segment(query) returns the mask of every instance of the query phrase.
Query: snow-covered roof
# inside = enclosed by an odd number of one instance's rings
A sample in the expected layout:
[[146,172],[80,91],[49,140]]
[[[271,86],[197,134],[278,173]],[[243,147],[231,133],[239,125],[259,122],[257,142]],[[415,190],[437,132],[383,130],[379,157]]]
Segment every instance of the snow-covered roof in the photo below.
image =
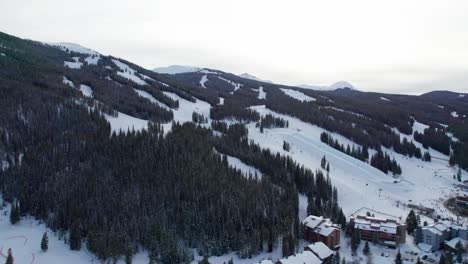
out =
[[326,236],[330,235],[333,231],[339,229],[339,226],[335,224],[328,218],[324,218],[320,216],[316,216],[310,215],[312,216],[309,216],[305,219],[303,221],[304,226],[314,230],[317,233],[321,235]]
[[455,249],[457,243],[460,242],[462,243],[464,249],[468,244],[468,241],[463,239],[459,237],[457,237],[447,242],[446,241],[446,245],[453,249]]
[[443,235],[442,234],[450,229],[449,225],[445,224],[447,223],[439,222],[437,222],[430,225],[422,227],[423,230],[427,230],[432,233],[439,235]]
[[334,254],[334,251],[333,251],[327,246],[322,242],[317,242],[307,246],[307,248],[320,258],[322,260]]
[[304,252],[278,260],[283,264],[321,264],[322,262],[319,258],[309,251],[304,251]]
[[304,219],[303,222],[304,226],[314,229],[315,228],[321,223],[324,221],[324,218],[320,216],[315,216],[311,215]]
[[395,220],[389,219],[380,218],[364,216],[358,216],[354,219],[355,227],[364,230],[375,231],[379,231],[392,234],[396,234],[397,232],[398,225],[399,225]]

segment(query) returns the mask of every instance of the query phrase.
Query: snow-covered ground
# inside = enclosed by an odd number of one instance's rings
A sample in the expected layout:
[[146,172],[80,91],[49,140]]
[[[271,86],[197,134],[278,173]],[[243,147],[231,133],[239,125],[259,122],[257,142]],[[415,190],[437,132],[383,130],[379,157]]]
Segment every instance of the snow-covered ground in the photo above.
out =
[[230,84],[234,87],[234,90],[230,93],[232,94],[241,88],[239,87],[242,87],[242,84],[237,83],[230,80],[226,79],[222,77],[217,77],[220,79]]
[[[175,94],[170,92],[162,92],[167,96],[175,100],[179,101],[179,109],[172,109],[174,116],[174,121],[181,123],[188,122],[192,122],[192,115],[194,111],[205,116],[208,120],[208,127],[211,123],[210,112],[211,105],[204,101],[197,99],[195,103],[189,102],[191,101],[186,100]],[[169,132],[173,124],[169,123],[163,125],[165,132]]]
[[140,85],[147,85],[147,83],[136,74],[137,72],[126,64],[116,59],[112,59],[113,63],[122,71],[118,71],[117,74],[122,77],[130,80]]
[[[71,251],[65,243],[56,236],[53,232],[37,221],[32,219],[24,218],[16,225],[11,225],[9,219],[10,205],[0,209],[0,262],[5,261],[5,257],[10,247],[12,250],[12,254],[14,258],[14,263],[19,264],[27,264],[66,263],[72,264],[79,263],[98,263],[96,259],[86,250],[78,251]],[[49,244],[49,248],[47,252],[43,252],[40,247],[41,240],[44,232],[48,231]],[[2,200],[0,196],[0,205]]]
[[386,101],[391,101],[389,99],[384,97],[380,97],[381,100]]
[[258,99],[266,99],[266,93],[263,88],[264,87],[260,86],[258,91],[259,95],[258,93]]
[[112,131],[115,132],[125,132],[133,130],[137,131],[139,130],[146,129],[148,125],[148,120],[139,119],[129,115],[119,112],[118,113],[117,117],[112,116],[107,114],[104,114],[105,118],[110,123]]
[[[454,216],[443,207],[442,202],[449,197],[455,194],[453,175],[457,169],[448,166],[448,157],[431,149],[429,151],[433,157],[438,157],[443,159],[435,159],[431,162],[425,162],[419,159],[406,157],[387,149],[386,151],[400,163],[403,173],[396,182],[392,175],[387,175],[366,163],[351,157],[330,147],[320,141],[320,133],[326,130],[291,117],[276,113],[262,106],[254,106],[253,108],[262,115],[269,113],[286,119],[289,123],[289,128],[282,128],[266,129],[262,134],[253,122],[248,125],[249,137],[257,143],[276,152],[291,156],[296,161],[313,170],[320,168],[320,160],[325,155],[331,166],[330,176],[332,183],[338,188],[339,200],[345,214],[351,213],[362,207],[384,210],[385,212],[405,219],[409,211],[405,206],[410,200],[414,203],[435,208],[438,214],[449,217]],[[341,144],[354,144],[350,141],[339,135],[331,133]],[[284,141],[290,142],[291,148],[290,152],[285,152],[282,147]],[[416,121],[414,129],[418,131],[423,130],[426,126]],[[404,136],[412,140],[412,136],[402,135]]]
[[63,83],[73,88],[75,88],[75,86],[72,81],[67,78],[68,77],[63,76]]
[[91,55],[85,58],[85,62],[89,65],[98,65],[98,60],[99,62],[100,56],[98,55]]
[[200,80],[200,82],[199,82],[201,87],[204,88],[206,88],[205,84],[208,80],[206,73]]
[[73,62],[65,61],[64,62],[64,66],[69,68],[72,69],[80,69],[83,64],[84,63],[79,62],[79,57],[74,57],[71,59],[75,60]]
[[90,49],[74,43],[69,43],[64,42],[60,43],[49,43],[51,44],[45,43],[45,44],[54,46],[65,51],[71,52],[82,53],[80,54],[98,55],[99,53],[95,51]]
[[137,89],[134,89],[137,94],[142,97],[147,99],[153,103],[165,109],[170,110],[170,108],[166,105],[163,103],[159,101],[150,94],[145,91]]
[[93,91],[91,87],[83,84],[80,85],[80,90],[83,94],[84,96],[89,97],[93,97]]
[[281,88],[282,91],[287,95],[293,98],[302,102],[309,102],[316,101],[316,99],[312,97],[308,96],[301,92],[295,90],[289,89],[285,89]]
[[192,72],[196,72],[200,70],[201,68],[193,66],[173,65],[165,67],[160,67],[153,69],[153,71],[158,73],[165,74],[174,74]]
[[240,170],[243,175],[247,177],[250,176],[254,177],[256,176],[260,180],[262,176],[262,173],[257,169],[252,166],[250,166],[246,164],[239,159],[238,158],[223,154],[224,155],[227,157],[228,162],[230,166],[239,170]]

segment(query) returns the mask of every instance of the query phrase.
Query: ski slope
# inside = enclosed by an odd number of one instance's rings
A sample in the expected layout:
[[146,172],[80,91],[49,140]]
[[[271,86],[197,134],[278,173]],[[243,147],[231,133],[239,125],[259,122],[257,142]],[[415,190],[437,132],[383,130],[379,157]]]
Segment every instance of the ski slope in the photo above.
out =
[[[414,203],[436,208],[437,213],[447,217],[455,217],[442,206],[443,200],[450,196],[455,195],[454,186],[457,182],[452,179],[453,174],[456,173],[456,168],[449,167],[446,161],[433,159],[433,162],[425,162],[419,159],[407,157],[396,153],[389,149],[385,150],[400,163],[403,173],[397,180],[391,174],[387,175],[366,163],[338,151],[320,141],[320,134],[325,130],[292,117],[276,113],[262,106],[251,107],[263,115],[270,114],[283,118],[289,122],[289,128],[283,128],[265,129],[262,134],[254,123],[248,124],[249,138],[263,147],[282,154],[291,156],[296,161],[313,170],[320,168],[320,161],[324,155],[331,165],[330,177],[333,185],[337,187],[339,196],[339,202],[346,215],[362,207],[383,210],[388,213],[405,219],[409,211],[405,206],[410,200]],[[331,133],[340,143],[354,145],[351,141],[335,133]],[[284,151],[282,147],[284,140],[291,144],[290,152]],[[449,159],[448,157],[429,148],[431,155]],[[424,129],[424,124],[415,122],[415,130]]]
[[301,92],[294,90],[281,88],[281,91],[292,98],[293,98],[302,102],[309,102],[316,101],[316,99],[312,97],[308,96]]

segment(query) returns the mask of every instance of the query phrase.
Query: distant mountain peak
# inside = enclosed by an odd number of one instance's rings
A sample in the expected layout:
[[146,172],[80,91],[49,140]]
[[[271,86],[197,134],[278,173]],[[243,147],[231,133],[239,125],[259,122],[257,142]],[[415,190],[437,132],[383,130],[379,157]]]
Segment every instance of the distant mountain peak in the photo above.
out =
[[329,86],[329,90],[343,89],[346,88],[353,90],[355,89],[353,85],[346,81],[339,81]]
[[169,65],[171,66],[163,67],[158,67],[153,69],[153,71],[158,73],[165,74],[172,74],[187,73],[200,71],[203,68],[195,66],[177,65]]
[[271,81],[267,80],[263,80],[255,76],[248,73],[244,73],[237,75],[242,78],[258,81],[270,83],[272,83]]
[[331,90],[343,89],[347,88],[353,90],[355,90],[355,87],[353,85],[346,81],[339,81],[329,86],[310,85],[306,84],[299,85],[297,86],[303,88],[307,89],[320,90],[326,91],[327,90],[333,91]]

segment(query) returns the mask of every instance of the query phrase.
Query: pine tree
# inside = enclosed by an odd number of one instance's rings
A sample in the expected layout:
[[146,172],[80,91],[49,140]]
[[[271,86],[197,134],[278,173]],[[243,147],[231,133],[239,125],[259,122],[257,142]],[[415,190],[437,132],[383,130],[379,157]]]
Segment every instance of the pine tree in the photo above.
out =
[[131,264],[132,262],[133,255],[133,251],[132,246],[131,246],[128,238],[126,238],[124,244],[125,242],[125,263],[127,264]]
[[363,254],[367,256],[368,255],[370,254],[370,250],[368,240],[367,242],[366,240],[365,245],[363,249]]
[[45,253],[48,249],[48,239],[47,232],[44,232],[41,242],[41,248]]
[[464,251],[463,244],[462,245],[461,241],[458,241],[455,246],[456,256],[456,261],[460,263],[462,262],[462,259]]
[[445,263],[448,264],[452,264],[454,263],[453,258],[453,256],[451,252],[447,252]]
[[345,257],[343,257],[342,262],[342,264],[346,264],[346,260]]
[[460,183],[462,180],[462,175],[461,168],[459,168],[457,174],[457,179]]
[[340,255],[338,250],[333,256],[332,260],[332,264],[340,264]]
[[439,264],[446,264],[446,261],[444,253],[442,253],[439,260]]
[[81,248],[81,234],[79,226],[79,221],[77,220],[71,225],[70,234],[70,249],[73,250],[80,250]]
[[423,264],[423,263],[420,259],[420,257],[418,257],[416,263],[417,264]]
[[8,250],[7,260],[6,258],[6,264],[13,264],[14,262],[13,256],[12,255],[12,251],[10,247]]
[[407,218],[406,219],[407,231],[409,235],[413,234],[413,233],[418,227],[418,223],[416,215],[414,211],[412,209],[409,213]]
[[288,142],[284,141],[283,142],[283,150],[287,151],[288,153],[290,149],[290,144]]
[[15,216],[16,214],[16,205],[14,202],[11,206],[10,215],[10,223],[14,225],[15,224],[16,224]]
[[403,264],[402,256],[401,255],[400,251],[399,249],[395,259],[395,264]]
[[359,229],[354,229],[353,232],[351,239],[351,247],[353,254],[356,254],[356,251],[359,246],[360,242],[360,234]]
[[199,264],[210,264],[210,263],[207,256],[204,256],[202,260],[197,263]]

